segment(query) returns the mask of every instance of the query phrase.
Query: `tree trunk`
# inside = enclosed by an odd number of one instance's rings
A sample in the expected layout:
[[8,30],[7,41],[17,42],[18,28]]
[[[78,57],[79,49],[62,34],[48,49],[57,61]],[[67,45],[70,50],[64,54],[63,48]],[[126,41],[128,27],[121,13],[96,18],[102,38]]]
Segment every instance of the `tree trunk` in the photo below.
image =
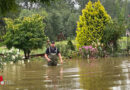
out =
[[28,60],[30,57],[30,51],[29,49],[27,55],[28,53]]
[[24,51],[24,55],[25,59],[27,59],[27,55],[26,51]]
[[30,55],[30,52],[32,51],[28,50],[24,50],[24,53],[25,59],[29,59]]

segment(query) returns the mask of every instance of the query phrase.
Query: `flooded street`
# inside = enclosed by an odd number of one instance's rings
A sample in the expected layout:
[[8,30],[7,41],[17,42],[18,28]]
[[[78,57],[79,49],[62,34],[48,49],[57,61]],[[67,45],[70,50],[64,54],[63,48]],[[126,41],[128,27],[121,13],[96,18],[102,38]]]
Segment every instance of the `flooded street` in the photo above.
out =
[[4,65],[3,72],[0,73],[0,75],[2,75],[6,85],[0,86],[0,90],[130,90],[130,57],[128,58],[129,57],[125,58],[108,58],[104,59],[86,60],[77,60],[79,59],[71,60],[66,60],[63,65],[53,66],[52,67],[50,66],[48,67],[44,61],[39,61],[23,62],[19,62],[15,64],[10,64]]

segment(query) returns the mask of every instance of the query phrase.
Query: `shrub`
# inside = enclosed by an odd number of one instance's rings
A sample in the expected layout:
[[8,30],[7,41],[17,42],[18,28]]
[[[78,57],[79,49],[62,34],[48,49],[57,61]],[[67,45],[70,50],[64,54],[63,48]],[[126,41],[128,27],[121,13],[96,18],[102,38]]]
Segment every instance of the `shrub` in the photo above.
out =
[[97,54],[97,49],[92,47],[91,45],[89,46],[84,46],[81,48],[79,48],[79,51],[82,57],[84,58],[88,58],[93,57],[96,52]]
[[77,32],[76,30],[77,36],[76,35],[77,44],[77,48],[88,45],[91,45],[94,40],[95,43],[98,39],[100,41],[102,38],[103,33],[105,25],[108,24],[108,23],[111,19],[111,17],[109,16],[100,2],[100,1],[93,3],[90,1],[89,1],[85,8],[85,9],[82,10],[82,16],[80,16],[80,18],[78,19],[80,19],[77,23]]
[[68,44],[62,43],[64,44],[56,44],[56,46],[60,51],[62,55],[63,56],[67,58],[69,57],[70,59],[72,57],[74,52],[75,48],[72,42],[71,41],[70,39],[67,43]]
[[4,56],[0,57],[0,59],[2,62],[6,62],[11,61],[15,62],[19,60],[22,60],[22,56],[20,54],[19,50],[15,51],[17,50],[12,49],[8,51],[3,50],[2,53]]
[[122,23],[121,25],[118,21],[114,20],[112,21],[114,22],[112,22],[107,25],[106,26],[104,30],[103,37],[101,41],[103,44],[104,42],[105,47],[107,50],[108,52],[112,47],[114,50],[115,51],[119,50],[118,49],[118,42],[117,41],[121,38],[125,31],[125,25]]
[[68,49],[75,50],[75,48],[71,40],[68,40],[67,44],[68,48]]
[[98,42],[93,42],[92,45],[86,46],[81,47],[83,48],[79,48],[79,52],[80,56],[82,56],[84,58],[91,58],[104,57],[106,53],[105,54],[105,50],[103,50],[104,46],[104,45],[97,41]]
[[44,30],[45,24],[43,22],[43,17],[39,15],[34,15],[31,17],[27,17],[15,19],[14,20],[6,18],[5,19],[7,26],[6,25],[7,33],[3,36],[4,42],[4,43],[7,47],[7,48],[11,49],[10,48],[14,47],[16,48],[24,51],[25,58],[29,58],[29,56],[31,52],[31,50],[35,49],[42,48],[42,47],[46,40],[46,35],[45,37]]

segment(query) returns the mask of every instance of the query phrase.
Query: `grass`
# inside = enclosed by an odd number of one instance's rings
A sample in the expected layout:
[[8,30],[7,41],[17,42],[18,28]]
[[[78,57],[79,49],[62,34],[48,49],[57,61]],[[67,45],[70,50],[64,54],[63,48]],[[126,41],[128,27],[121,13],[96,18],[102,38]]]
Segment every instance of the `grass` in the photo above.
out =
[[[32,50],[31,54],[40,54],[45,53],[46,49],[46,47],[44,45],[42,49]],[[67,44],[67,40],[63,41],[56,42],[56,46],[58,44],[62,45],[66,45]],[[76,45],[76,41],[74,40],[72,40],[73,44]]]
[[122,37],[122,38],[118,40],[118,43],[120,47],[120,49],[127,49],[127,45],[130,45],[130,37],[128,37],[128,44],[127,41],[127,37]]
[[8,50],[5,46],[1,46],[3,47],[0,47],[0,52],[1,54],[3,50]]
[[41,54],[45,53],[46,49],[46,47],[41,48],[43,49],[32,50],[31,53],[32,54]]
[[[127,37],[123,37],[122,38],[118,40],[118,42],[121,50],[124,50],[127,49]],[[41,49],[32,50],[30,55],[34,55],[34,54],[42,54],[45,53],[46,50],[46,46],[43,46],[43,48]],[[67,45],[67,43],[68,41],[66,40],[65,41],[59,41],[59,42],[56,42],[56,45],[60,45],[64,47],[64,45]],[[8,51],[8,49],[6,48],[6,46],[2,46],[0,47],[0,55],[2,53],[3,50]],[[68,52],[69,50],[66,51],[65,52],[62,52],[63,55],[64,56],[64,53],[65,53],[65,56],[67,52],[67,55],[69,55],[69,52]],[[73,45],[76,46],[76,41],[75,40],[72,40]],[[23,56],[24,55],[24,52],[22,50],[20,50],[20,53]],[[128,38],[128,41],[129,42],[128,45],[130,45],[130,37]],[[61,47],[63,49],[59,51],[64,51],[65,49]],[[38,60],[40,60],[40,59],[43,60],[43,58],[39,57],[39,59]],[[31,60],[35,60],[35,58]],[[18,50],[14,48],[15,50]],[[66,56],[65,57],[66,57]]]
[[[119,40],[118,41],[119,45],[121,49],[126,49],[127,47],[127,37],[123,37]],[[31,54],[40,54],[45,53],[46,49],[46,47],[44,45],[42,49],[33,50],[32,49]],[[62,45],[66,45],[67,44],[67,40],[63,41],[56,42],[56,46],[58,44]],[[7,51],[8,49],[7,50],[6,46],[1,46],[0,48],[0,52],[1,54],[3,50]],[[74,40],[72,40],[73,43],[76,47],[76,41]],[[24,55],[24,52],[22,50],[20,51],[21,55]],[[128,39],[129,44],[128,42],[128,45],[130,45],[130,36]],[[16,50],[17,50],[17,49],[16,48]]]
[[[31,53],[32,54],[41,54],[45,52],[46,48],[41,48],[43,49],[32,50]],[[4,49],[4,51],[9,51],[8,47],[7,49],[6,46],[2,46],[1,48],[0,46],[0,55]],[[24,53],[21,49],[20,51],[20,54],[23,55],[24,55]],[[16,49],[14,48],[14,50],[18,50]]]
[[[56,44],[67,44],[67,40],[63,41],[56,42]],[[75,39],[74,41],[73,39],[72,41],[75,46],[76,42]]]
[[[31,54],[41,54],[45,53],[46,49],[46,47],[44,45],[42,49],[39,49],[33,50],[32,49]],[[9,49],[8,50],[6,46],[1,46],[0,48],[0,52],[1,54],[3,50],[8,51]],[[56,46],[58,44],[62,44],[63,45],[67,44],[67,40],[65,41],[56,42]],[[20,51],[20,54],[23,55],[24,55],[24,53],[21,49]],[[75,40],[71,41],[74,43],[75,43]],[[15,50],[17,50],[16,48]]]

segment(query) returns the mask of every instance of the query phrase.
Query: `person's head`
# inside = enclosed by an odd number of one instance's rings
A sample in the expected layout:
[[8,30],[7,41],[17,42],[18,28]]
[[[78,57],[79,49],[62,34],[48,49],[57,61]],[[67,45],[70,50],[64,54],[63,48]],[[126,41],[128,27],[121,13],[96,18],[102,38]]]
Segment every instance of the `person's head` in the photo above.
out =
[[51,43],[51,47],[55,47],[55,42],[53,40]]

